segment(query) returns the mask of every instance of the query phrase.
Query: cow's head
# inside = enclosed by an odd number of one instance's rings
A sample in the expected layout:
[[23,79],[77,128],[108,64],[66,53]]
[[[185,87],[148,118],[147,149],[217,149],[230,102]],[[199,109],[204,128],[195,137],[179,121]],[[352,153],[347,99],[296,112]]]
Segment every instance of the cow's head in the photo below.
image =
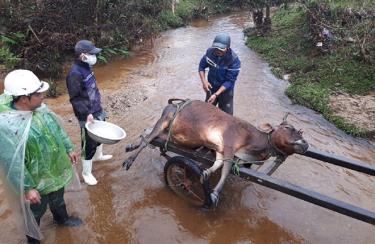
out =
[[286,118],[287,114],[283,120],[281,124],[275,128],[270,127],[269,132],[271,136],[271,143],[274,148],[280,153],[286,156],[294,153],[298,153],[302,154],[306,152],[309,146],[302,136],[302,130],[297,130],[291,125],[287,123]]

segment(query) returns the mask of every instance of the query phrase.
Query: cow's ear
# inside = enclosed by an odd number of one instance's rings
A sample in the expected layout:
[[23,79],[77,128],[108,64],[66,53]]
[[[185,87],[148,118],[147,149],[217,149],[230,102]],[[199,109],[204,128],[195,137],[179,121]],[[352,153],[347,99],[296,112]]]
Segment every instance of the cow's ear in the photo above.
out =
[[258,126],[258,129],[263,132],[268,133],[272,132],[274,129],[269,123],[264,123],[266,124],[262,124]]

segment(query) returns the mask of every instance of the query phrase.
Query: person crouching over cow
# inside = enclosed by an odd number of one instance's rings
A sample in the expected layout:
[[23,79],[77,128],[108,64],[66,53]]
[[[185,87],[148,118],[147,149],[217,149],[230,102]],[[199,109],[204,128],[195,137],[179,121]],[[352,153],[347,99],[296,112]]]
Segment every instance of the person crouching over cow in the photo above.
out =
[[[225,34],[218,34],[213,41],[212,47],[207,49],[206,54],[201,59],[199,65],[199,75],[203,88],[206,93],[206,102],[219,106],[220,109],[229,114],[233,115],[233,99],[235,82],[240,71],[241,63],[235,52],[230,48],[231,40],[229,35]],[[205,69],[209,68],[207,79],[205,75]]]
[[102,150],[102,145],[90,138],[85,127],[85,122],[93,122],[94,119],[99,120],[105,120],[105,113],[102,108],[101,103],[101,97],[93,71],[91,66],[95,65],[97,59],[96,54],[100,53],[102,49],[95,47],[91,41],[85,40],[79,40],[75,46],[75,52],[77,56],[77,60],[76,60],[67,76],[66,81],[71,103],[76,117],[78,119],[81,130],[81,144],[83,160],[82,161],[82,175],[85,182],[89,185],[97,185],[97,180],[92,174],[92,162],[97,161],[108,160],[112,158],[112,155],[103,155]]

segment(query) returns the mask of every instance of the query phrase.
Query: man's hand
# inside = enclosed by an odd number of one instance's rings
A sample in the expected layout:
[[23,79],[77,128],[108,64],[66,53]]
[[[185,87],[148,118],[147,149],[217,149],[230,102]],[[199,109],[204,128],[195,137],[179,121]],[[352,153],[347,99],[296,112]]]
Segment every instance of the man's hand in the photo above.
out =
[[212,85],[206,80],[204,81],[202,81],[202,86],[205,92],[209,91],[212,87]]
[[94,121],[94,118],[92,114],[89,114],[87,117],[86,122],[90,123]]
[[73,151],[68,154],[68,155],[72,163],[72,164],[76,165],[78,162],[78,156],[76,152]]
[[29,190],[25,195],[25,198],[26,200],[31,202],[33,204],[39,204],[41,203],[41,199],[40,195],[38,191],[34,189]]
[[212,104],[213,103],[214,103],[217,98],[217,96],[215,93],[211,95],[207,102]]

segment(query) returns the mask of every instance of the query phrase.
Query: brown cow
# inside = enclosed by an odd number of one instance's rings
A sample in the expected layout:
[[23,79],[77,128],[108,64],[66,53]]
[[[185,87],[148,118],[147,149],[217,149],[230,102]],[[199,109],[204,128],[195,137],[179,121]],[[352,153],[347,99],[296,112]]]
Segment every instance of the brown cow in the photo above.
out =
[[280,125],[275,128],[268,124],[262,126],[262,131],[257,129],[249,123],[245,121],[227,114],[211,104],[200,101],[192,101],[181,108],[171,102],[176,100],[183,101],[178,99],[172,99],[168,101],[169,105],[164,109],[161,117],[157,122],[150,134],[143,139],[138,144],[128,146],[126,151],[138,150],[124,161],[124,166],[128,170],[142,149],[146,147],[148,143],[157,137],[168,139],[168,130],[170,127],[170,142],[190,148],[198,148],[202,146],[212,149],[216,151],[216,159],[213,166],[203,171],[202,179],[207,180],[211,174],[221,167],[223,167],[220,179],[211,194],[211,199],[214,204],[217,204],[219,194],[231,169],[234,156],[246,161],[263,161],[274,155],[280,161],[284,161],[288,155],[295,153],[305,153],[309,145],[302,137],[302,132],[298,131],[284,120]]

